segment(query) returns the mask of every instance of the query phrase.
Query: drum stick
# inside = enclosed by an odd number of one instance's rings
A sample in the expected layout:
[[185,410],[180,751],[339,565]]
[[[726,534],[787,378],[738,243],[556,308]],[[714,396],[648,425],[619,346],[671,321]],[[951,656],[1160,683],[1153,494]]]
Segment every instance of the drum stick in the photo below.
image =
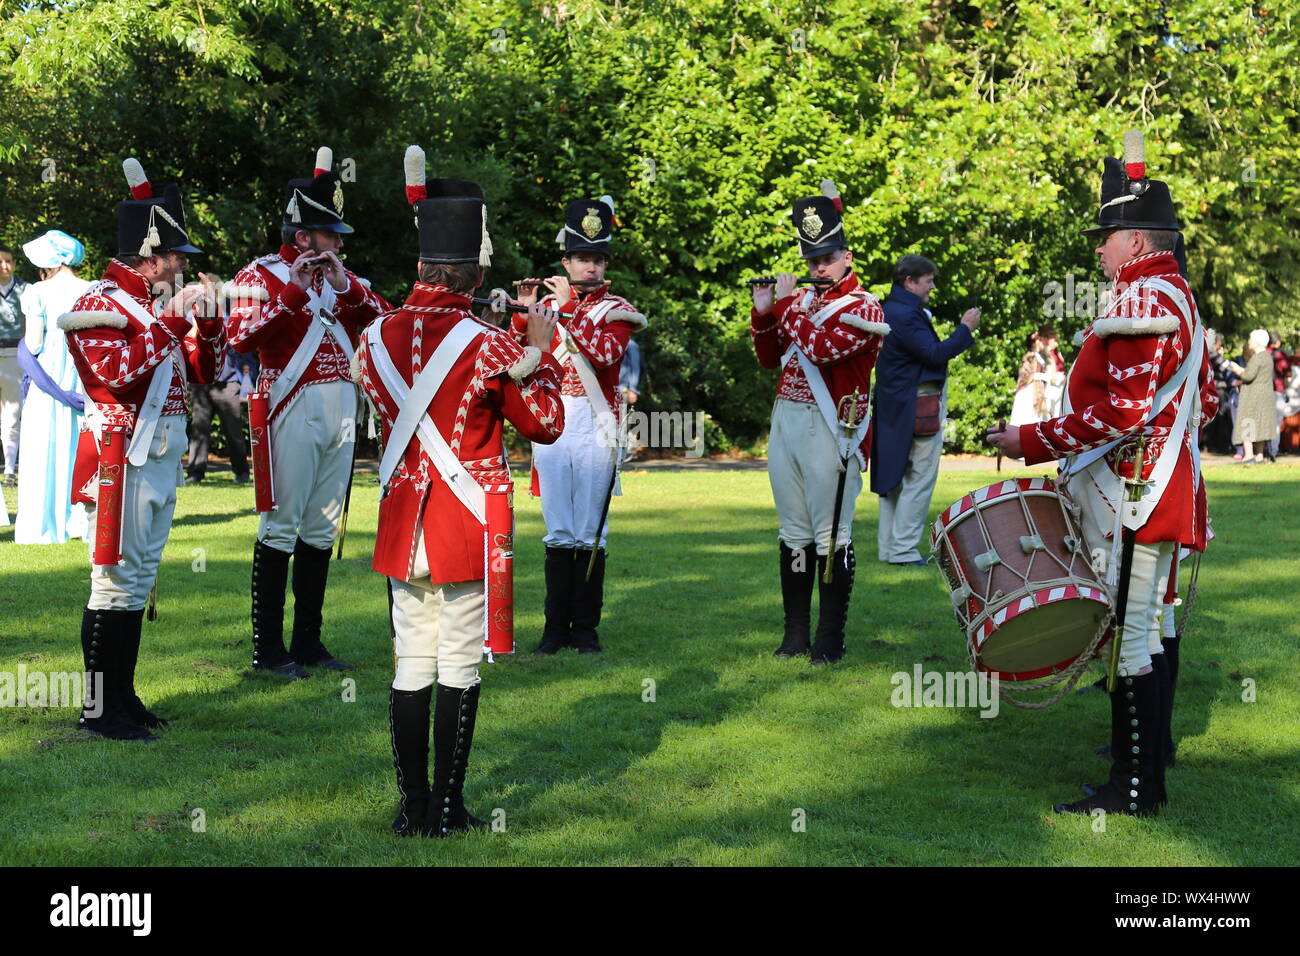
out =
[[[998,446],[998,453],[996,457],[996,470],[1000,473],[1002,465],[1002,456],[1000,446]],[[998,419],[999,432],[1005,431],[1006,425],[1005,419]]]

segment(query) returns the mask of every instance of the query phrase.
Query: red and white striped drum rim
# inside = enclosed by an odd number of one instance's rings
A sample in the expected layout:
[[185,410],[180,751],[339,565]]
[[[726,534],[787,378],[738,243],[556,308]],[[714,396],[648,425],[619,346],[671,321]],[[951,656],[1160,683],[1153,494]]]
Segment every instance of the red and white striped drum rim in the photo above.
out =
[[[1111,603],[1107,594],[1100,589],[1085,585],[1062,585],[1038,590],[1010,603],[985,619],[969,636],[979,670],[992,673],[981,661],[980,651],[990,636],[1009,620],[1044,605],[1064,600],[1080,599],[1093,601],[1108,609]],[[1046,677],[1063,670],[1078,658],[1076,654],[1067,659],[1051,666],[1030,671],[1018,672],[998,672],[1000,680],[1023,681]]]
[[1008,479],[976,490],[966,495],[941,513],[934,523],[934,535],[938,534],[981,505],[1004,497],[1030,491],[1044,492],[1059,495],[1053,480],[1045,477]]

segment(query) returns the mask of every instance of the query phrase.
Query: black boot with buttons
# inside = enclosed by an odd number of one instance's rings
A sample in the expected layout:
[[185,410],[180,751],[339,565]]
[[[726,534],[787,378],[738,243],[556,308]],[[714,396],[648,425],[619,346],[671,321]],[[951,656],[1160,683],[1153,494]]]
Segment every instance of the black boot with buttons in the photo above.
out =
[[81,640],[87,680],[85,706],[78,725],[82,729],[108,739],[119,740],[153,740],[157,738],[129,717],[122,696],[122,675],[130,615],[144,613],[120,610],[94,609],[87,607],[83,613]]
[[429,822],[437,837],[445,837],[454,832],[488,828],[488,823],[470,814],[464,806],[463,789],[473,737],[480,691],[480,684],[463,689],[437,684],[434,712],[434,734],[435,758],[432,802],[429,813]]
[[1118,745],[1120,752],[1112,754],[1114,762],[1110,779],[1084,799],[1068,804],[1055,804],[1054,812],[1088,814],[1099,808],[1105,812],[1139,816],[1154,815],[1167,801],[1164,777],[1164,739],[1162,719],[1163,682],[1155,670],[1144,675],[1119,677],[1116,691],[1111,694],[1112,730],[1113,747]]
[[258,540],[255,544],[251,578],[253,647],[252,665],[255,670],[286,679],[303,679],[311,675],[286,652],[283,637],[283,619],[290,555],[269,546]]

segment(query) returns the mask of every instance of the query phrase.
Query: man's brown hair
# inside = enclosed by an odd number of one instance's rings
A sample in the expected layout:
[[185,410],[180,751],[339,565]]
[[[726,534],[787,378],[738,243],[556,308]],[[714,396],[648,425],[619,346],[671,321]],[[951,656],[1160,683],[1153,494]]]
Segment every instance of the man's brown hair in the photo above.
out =
[[445,286],[455,292],[467,293],[473,291],[481,282],[480,266],[475,263],[456,263],[452,264],[421,262],[418,267],[418,278],[423,283],[431,285],[437,284]]
[[919,255],[905,255],[898,260],[894,269],[894,283],[902,286],[907,279],[918,280],[927,275],[937,275],[938,271],[937,266],[929,259]]

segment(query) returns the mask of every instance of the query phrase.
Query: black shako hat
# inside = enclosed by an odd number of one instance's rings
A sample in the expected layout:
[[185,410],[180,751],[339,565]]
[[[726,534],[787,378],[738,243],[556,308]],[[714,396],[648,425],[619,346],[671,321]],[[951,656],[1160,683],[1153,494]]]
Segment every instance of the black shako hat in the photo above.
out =
[[800,199],[793,204],[791,214],[801,252],[801,257],[805,259],[814,258],[836,250],[849,248],[843,227],[842,202],[839,191],[831,180],[824,180],[821,184],[821,195]]
[[1093,236],[1115,229],[1150,229],[1180,231],[1182,227],[1177,217],[1167,183],[1147,178],[1143,136],[1139,130],[1129,130],[1124,136],[1124,158],[1104,157],[1103,164],[1100,205],[1096,226],[1082,231],[1084,235]]
[[573,200],[567,206],[564,225],[557,234],[556,243],[565,254],[579,252],[593,252],[608,255],[614,220],[614,200],[610,195],[604,195],[598,200],[583,198]]
[[123,161],[123,169],[132,198],[119,203],[116,208],[118,231],[118,256],[136,255],[146,257],[170,252],[201,253],[201,250],[191,245],[185,226],[184,208],[179,186],[173,182],[164,186],[160,197],[155,195],[139,161],[133,157]]
[[343,234],[353,233],[353,229],[342,220],[344,197],[339,175],[331,170],[333,155],[330,147],[319,147],[312,178],[289,179],[285,189],[284,227],[327,230]]
[[491,265],[492,246],[486,225],[486,202],[481,186],[471,181],[456,179],[425,179],[425,153],[420,147],[413,145],[407,148],[404,161],[407,200],[414,207],[419,249],[419,261],[446,264],[473,263],[486,267]]

